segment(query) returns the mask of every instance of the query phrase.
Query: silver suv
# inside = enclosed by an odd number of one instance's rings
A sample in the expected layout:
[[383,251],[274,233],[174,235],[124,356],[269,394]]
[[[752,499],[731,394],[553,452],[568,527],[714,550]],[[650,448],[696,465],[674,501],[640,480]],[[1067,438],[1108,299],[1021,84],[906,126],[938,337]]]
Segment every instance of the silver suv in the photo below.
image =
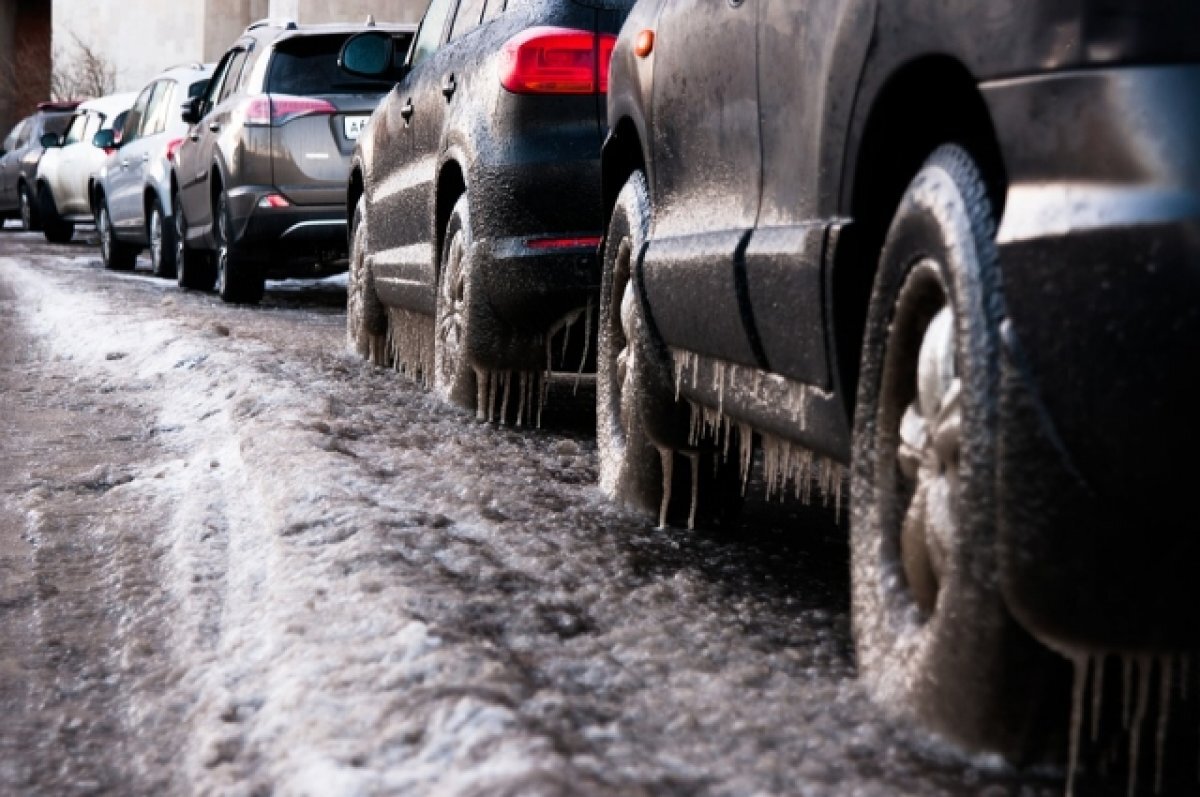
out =
[[102,257],[107,268],[132,269],[138,251],[149,246],[154,274],[171,278],[176,274],[171,173],[171,158],[187,136],[188,126],[182,119],[182,107],[189,99],[204,94],[213,65],[190,64],[165,70],[144,87],[119,128],[97,132],[94,144],[111,152],[92,183],[90,192],[91,206],[101,240]]
[[393,88],[394,81],[355,78],[338,69],[337,58],[344,41],[354,33],[374,29],[393,36],[397,52],[406,52],[415,26],[333,25],[299,25],[294,22],[264,21],[250,26],[217,65],[207,92],[193,100],[184,117],[192,126],[174,164],[181,213],[176,214],[181,286],[203,289],[215,286],[224,301],[255,303],[262,297],[265,277],[322,276],[345,268],[347,244],[345,196],[354,144],[378,102]]

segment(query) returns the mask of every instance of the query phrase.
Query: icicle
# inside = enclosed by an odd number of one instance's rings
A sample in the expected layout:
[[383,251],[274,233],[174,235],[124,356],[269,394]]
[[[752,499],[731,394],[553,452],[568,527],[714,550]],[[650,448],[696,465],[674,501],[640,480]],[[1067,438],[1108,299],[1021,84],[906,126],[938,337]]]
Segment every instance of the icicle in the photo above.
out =
[[498,389],[498,374],[490,371],[488,380],[489,384],[489,394],[487,418],[489,423],[493,421],[495,417],[495,408]]
[[1129,730],[1130,726],[1130,719],[1132,707],[1133,685],[1133,669],[1134,661],[1132,657],[1127,654],[1122,656],[1123,672],[1123,699],[1122,722],[1123,730]]
[[516,427],[520,429],[523,425],[523,421],[526,403],[526,398],[528,390],[528,378],[526,372],[519,372],[518,376],[519,384],[519,398],[516,422]]
[[573,391],[573,395],[577,395],[582,375],[590,353],[590,340],[592,332],[593,310],[593,303],[591,298],[589,298],[585,313],[584,347],[582,356],[576,373]]
[[501,377],[503,394],[500,417],[499,421],[501,425],[507,425],[508,421],[508,408],[511,389],[511,384],[513,371],[503,371]]
[[1155,794],[1162,794],[1162,785],[1166,738],[1169,720],[1171,691],[1173,670],[1172,656],[1165,656],[1160,659],[1159,666],[1159,696],[1160,700],[1156,744]]
[[689,530],[695,529],[695,521],[697,513],[699,493],[699,476],[700,456],[698,452],[686,452],[686,455],[691,463],[691,501],[688,525]]
[[573,317],[568,316],[568,319],[564,321],[562,329],[563,335],[562,353],[560,359],[560,366],[565,366],[567,358],[571,329],[575,320]]
[[1089,658],[1081,653],[1071,657],[1074,676],[1072,692],[1072,706],[1070,724],[1068,772],[1066,791],[1067,797],[1074,797],[1075,779],[1077,772],[1080,750],[1083,719],[1083,708],[1085,689],[1087,682],[1089,666]]
[[1099,739],[1100,721],[1101,717],[1106,654],[1097,654],[1095,661],[1095,674],[1092,681],[1091,739],[1094,744]]
[[1138,685],[1136,707],[1133,719],[1133,726],[1130,733],[1128,797],[1135,797],[1137,789],[1137,781],[1140,750],[1141,732],[1148,706],[1152,666],[1154,661],[1148,657],[1140,657],[1138,661]]
[[658,447],[663,477],[663,492],[660,506],[659,529],[665,529],[667,525],[667,520],[673,477],[673,461],[674,453],[671,449],[664,447]]

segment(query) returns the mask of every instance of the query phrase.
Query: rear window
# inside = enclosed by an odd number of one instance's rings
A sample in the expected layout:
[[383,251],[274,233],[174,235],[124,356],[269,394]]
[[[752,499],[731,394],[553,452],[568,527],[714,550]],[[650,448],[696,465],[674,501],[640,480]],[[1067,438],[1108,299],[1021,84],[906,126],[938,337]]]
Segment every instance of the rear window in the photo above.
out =
[[337,57],[348,34],[295,37],[277,44],[270,65],[266,87],[267,92],[298,95],[365,94],[388,92],[393,86],[393,82],[372,80],[352,77],[337,67]]
[[74,114],[69,113],[46,114],[43,119],[43,133],[54,133],[60,136],[65,132]]

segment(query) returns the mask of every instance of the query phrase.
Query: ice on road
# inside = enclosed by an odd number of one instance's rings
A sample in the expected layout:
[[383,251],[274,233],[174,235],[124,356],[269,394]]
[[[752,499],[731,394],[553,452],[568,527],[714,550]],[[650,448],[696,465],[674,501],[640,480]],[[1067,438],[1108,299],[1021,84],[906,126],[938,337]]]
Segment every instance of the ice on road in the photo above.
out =
[[[10,351],[0,365],[7,433],[0,477],[0,628],[13,649],[0,649],[0,704],[24,719],[0,733],[0,791],[354,795],[389,794],[1035,795],[1061,793],[1059,776],[1012,773],[993,761],[963,762],[915,730],[890,723],[861,693],[855,681],[849,629],[845,538],[825,511],[751,501],[742,527],[731,533],[659,531],[600,496],[584,398],[555,389],[542,431],[520,431],[481,423],[440,403],[402,376],[364,364],[346,350],[340,285],[272,285],[261,308],[236,308],[146,276],[105,273],[89,250],[77,246],[0,255],[0,300]],[[75,656],[32,656],[51,639],[71,638]],[[98,443],[64,447],[61,436],[81,423]],[[80,550],[46,556],[49,539]],[[63,581],[50,597],[34,581]]]

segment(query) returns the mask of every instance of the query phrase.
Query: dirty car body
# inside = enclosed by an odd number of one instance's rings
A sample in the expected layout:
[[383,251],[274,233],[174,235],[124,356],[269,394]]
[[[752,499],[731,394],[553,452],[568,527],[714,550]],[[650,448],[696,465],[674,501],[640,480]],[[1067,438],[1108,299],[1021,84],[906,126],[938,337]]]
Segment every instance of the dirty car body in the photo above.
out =
[[[598,285],[596,253],[602,221],[600,151],[605,130],[603,87],[609,49],[632,1],[560,0],[464,0],[457,4],[434,1],[427,13],[399,83],[376,114],[357,151],[347,201],[350,215],[361,201],[370,244],[365,258],[378,298],[385,306],[434,317],[447,225],[457,202],[465,196],[471,244],[467,260],[475,301],[465,356],[481,371],[541,372],[548,367],[545,341],[566,324],[581,320]],[[575,45],[585,73],[564,81],[540,83],[523,68],[533,51],[562,54]]]
[[[641,0],[628,21],[613,57],[604,175],[606,206],[611,213],[630,174],[645,173],[652,210],[647,245],[633,257],[632,284],[664,367],[682,367],[681,398],[841,466],[852,466],[861,374],[883,353],[863,348],[882,249],[907,188],[938,148],[950,146],[972,163],[993,214],[994,232],[980,239],[998,260],[998,284],[983,297],[997,344],[982,367],[996,375],[991,397],[981,408],[994,449],[995,493],[988,519],[998,601],[1027,633],[1068,656],[1193,650],[1200,642],[1194,611],[1200,591],[1192,572],[1200,544],[1187,523],[1200,429],[1190,405],[1200,386],[1200,248],[1200,11],[1190,3],[1030,3],[983,11],[971,2],[845,0],[800,5],[784,0],[734,4],[719,0]],[[787,401],[770,399],[765,384],[806,397],[803,423]],[[649,58],[634,53],[643,30],[658,34]],[[747,374],[740,388],[713,375]],[[1004,745],[983,731],[967,741]]]

